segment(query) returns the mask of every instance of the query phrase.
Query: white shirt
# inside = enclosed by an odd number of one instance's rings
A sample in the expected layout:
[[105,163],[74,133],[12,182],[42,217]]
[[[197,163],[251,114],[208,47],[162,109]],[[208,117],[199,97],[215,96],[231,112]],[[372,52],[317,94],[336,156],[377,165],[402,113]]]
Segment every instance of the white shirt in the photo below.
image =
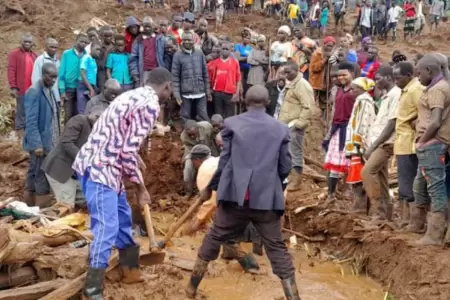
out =
[[423,16],[424,16],[423,13],[423,3],[422,1],[418,1],[417,4],[417,15],[418,17]]
[[[313,21],[315,21],[319,19],[316,17],[317,13],[317,10],[320,10],[320,4],[317,2],[313,9],[311,10],[310,19]],[[320,15],[319,13],[319,17],[320,19]]]
[[370,28],[371,26],[371,17],[372,9],[367,7],[364,7],[361,18],[361,25],[365,27]]
[[[399,87],[395,86],[388,92],[382,97],[381,105],[375,120],[369,131],[369,145],[372,145],[378,137],[379,137],[389,121],[396,118],[398,109],[398,105],[402,90]],[[393,144],[395,140],[395,131],[391,136],[385,143],[388,144]]]
[[403,11],[403,10],[401,7],[397,6],[393,7],[391,7],[388,11],[388,22],[390,23],[394,23],[398,22],[400,15]]

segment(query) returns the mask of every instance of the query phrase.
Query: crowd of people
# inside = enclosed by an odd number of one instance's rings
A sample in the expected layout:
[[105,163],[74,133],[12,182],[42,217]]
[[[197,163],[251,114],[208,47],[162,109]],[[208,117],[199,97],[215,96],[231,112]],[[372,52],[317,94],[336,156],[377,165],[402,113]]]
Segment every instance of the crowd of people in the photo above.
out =
[[[381,62],[373,36],[374,22],[365,30],[366,11],[362,7],[357,20],[362,36],[361,47],[356,50],[353,35],[326,36],[319,41],[309,38],[304,27],[294,22],[279,27],[274,40],[245,27],[241,32],[241,40],[235,43],[226,35],[215,36],[209,32],[207,20],[189,12],[173,15],[172,19],[144,17],[141,22],[133,16],[127,17],[124,34],[117,34],[112,27],[90,28],[76,37],[75,43],[58,58],[58,41],[52,38],[46,39],[44,52],[38,56],[33,50],[33,36],[24,33],[20,46],[8,55],[8,81],[16,103],[15,128],[30,159],[23,200],[28,204],[46,207],[52,203],[51,189],[57,201],[74,207],[85,202],[89,210],[94,238],[90,251],[89,270],[83,292],[88,298],[100,299],[104,277],[113,244],[119,249],[123,281],[129,283],[143,281],[139,268],[139,247],[133,239],[131,213],[123,183],[124,176],[136,184],[139,204],[149,203],[150,199],[140,171],[146,168],[138,152],[157,122],[167,125],[179,118],[182,124],[181,140],[184,145],[183,165],[184,191],[188,197],[195,193],[196,181],[202,202],[211,201],[213,190],[218,203],[214,224],[205,238],[186,292],[193,298],[209,262],[217,258],[221,246],[250,273],[259,268],[252,256],[239,250],[237,243],[246,237],[254,243],[254,253],[261,254],[261,244],[265,248],[275,273],[281,280],[287,299],[299,299],[292,262],[281,235],[281,217],[285,209],[283,191],[292,192],[302,189],[304,174],[304,140],[317,105],[326,135],[322,145],[325,152],[324,168],[328,175],[328,197],[324,204],[327,208],[335,203],[338,181],[345,181],[353,192],[353,212],[373,215],[376,220],[392,220],[393,200],[389,192],[388,163],[393,156],[397,159],[401,224],[409,231],[426,234],[417,242],[423,245],[442,244],[448,220],[449,175],[446,179],[446,165],[448,161],[450,97],[448,58],[440,53],[418,55],[410,60],[399,51],[394,51],[391,61]],[[197,184],[203,167],[210,169],[206,186]],[[334,11],[336,17],[347,4],[336,1]],[[311,17],[315,9],[319,2],[313,2]],[[375,212],[369,212],[372,204],[376,204]]]

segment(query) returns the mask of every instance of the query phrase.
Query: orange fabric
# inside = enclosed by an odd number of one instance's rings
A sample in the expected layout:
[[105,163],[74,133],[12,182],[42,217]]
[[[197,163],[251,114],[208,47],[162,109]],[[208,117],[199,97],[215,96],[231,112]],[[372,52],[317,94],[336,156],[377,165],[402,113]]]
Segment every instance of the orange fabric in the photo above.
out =
[[314,90],[323,90],[324,86],[323,82],[324,72],[323,53],[321,48],[319,48],[315,51],[314,51],[311,57],[309,78],[309,82]]
[[363,165],[361,161],[361,157],[357,156],[352,156],[349,170],[347,178],[347,182],[348,184],[352,184],[362,182],[361,172],[363,168]]

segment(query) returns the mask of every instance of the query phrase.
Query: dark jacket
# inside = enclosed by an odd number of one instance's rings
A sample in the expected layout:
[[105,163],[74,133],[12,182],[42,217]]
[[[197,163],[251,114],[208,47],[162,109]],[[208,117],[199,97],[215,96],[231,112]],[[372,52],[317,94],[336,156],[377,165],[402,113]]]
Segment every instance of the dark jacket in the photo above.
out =
[[125,51],[129,53],[131,53],[132,45],[136,37],[131,34],[129,30],[129,27],[138,25],[139,26],[140,25],[138,20],[133,16],[128,16],[126,20],[125,39]]
[[[131,55],[129,61],[129,70],[131,76],[139,76],[140,81],[141,85],[145,83],[143,82],[144,66],[144,50],[142,34],[135,39],[132,45]],[[158,67],[165,67],[164,60],[164,55],[166,44],[166,40],[164,36],[160,34],[156,36],[156,56]]]
[[224,147],[221,154],[218,167],[209,185],[212,190],[217,190],[217,201],[234,202],[240,206],[244,206],[246,192],[249,191],[249,208],[260,210],[273,210],[283,212],[285,207],[282,183],[291,170],[291,156],[289,152],[289,132],[288,127],[267,114],[264,109],[255,109],[251,108],[246,113],[227,118],[224,122],[225,128],[221,131]]
[[[21,48],[17,48],[9,53],[8,58],[8,68],[7,72],[8,82],[11,89],[18,89],[20,94],[20,95],[24,95],[29,87],[27,85],[27,81],[25,77],[26,63],[26,56],[25,58],[26,52]],[[36,52],[30,51],[30,54],[33,62],[36,60],[37,56]],[[34,67],[31,67],[29,79],[31,83],[31,74]]]
[[[365,9],[369,9],[368,8],[367,6],[362,6],[359,12],[357,19],[356,18],[355,28],[359,26],[363,26],[361,24],[362,19],[362,15]],[[371,8],[370,23],[370,27],[371,29],[374,25],[375,17],[375,8]]]
[[181,98],[182,95],[188,95],[205,93],[207,96],[210,95],[209,80],[205,55],[200,50],[194,49],[189,53],[182,49],[175,53],[172,64],[173,86],[173,93],[176,98]]
[[[23,147],[24,150],[30,152],[42,147],[46,153],[50,152],[53,146],[52,141],[52,122],[54,117],[54,113],[51,102],[52,100],[47,97],[44,91],[44,87],[41,81],[39,81],[30,87],[24,97],[24,105],[26,121],[24,136]],[[56,104],[57,114],[59,120],[59,106]]]
[[169,70],[171,73],[172,68],[172,65],[174,54],[165,53],[164,56],[164,60],[165,68]]
[[267,82],[265,86],[267,89],[269,93],[269,104],[266,108],[266,113],[273,117],[274,115],[278,99],[279,93],[280,93],[277,86],[277,80],[273,80],[268,82]]
[[47,156],[42,166],[42,170],[54,179],[61,183],[65,183],[74,173],[72,166],[76,156],[80,149],[86,142],[92,129],[92,125],[88,118],[86,115],[77,115],[72,117],[65,126],[65,130],[56,146]]
[[206,56],[212,53],[213,46],[218,44],[218,40],[212,35],[207,32],[203,33],[203,35],[200,34],[198,30],[196,32],[200,38],[202,43],[201,44],[201,50],[202,50],[204,55]]

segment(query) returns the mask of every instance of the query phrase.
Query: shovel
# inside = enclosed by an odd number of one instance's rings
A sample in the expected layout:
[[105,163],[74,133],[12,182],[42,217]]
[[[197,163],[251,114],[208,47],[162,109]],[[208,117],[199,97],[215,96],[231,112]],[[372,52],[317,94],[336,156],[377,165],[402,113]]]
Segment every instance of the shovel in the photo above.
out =
[[169,231],[166,235],[163,240],[158,243],[157,246],[160,249],[164,249],[166,245],[167,242],[172,238],[175,233],[192,214],[201,206],[202,202],[198,196],[195,201],[176,223]]
[[142,265],[149,266],[162,263],[165,257],[165,252],[161,251],[161,249],[156,242],[155,234],[153,228],[151,215],[149,205],[145,203],[144,208],[144,215],[145,223],[149,239],[149,253],[144,254],[140,256],[140,264]]

